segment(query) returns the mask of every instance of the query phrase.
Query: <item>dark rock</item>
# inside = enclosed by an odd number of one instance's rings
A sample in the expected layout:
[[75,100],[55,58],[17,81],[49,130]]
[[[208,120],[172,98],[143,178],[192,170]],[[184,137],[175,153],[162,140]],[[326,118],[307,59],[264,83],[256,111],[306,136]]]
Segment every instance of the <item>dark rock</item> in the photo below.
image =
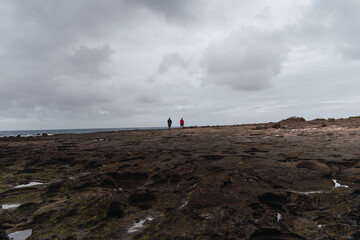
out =
[[360,221],[360,209],[358,208],[352,208],[349,214],[350,219],[358,221]]
[[180,181],[181,180],[181,176],[178,174],[173,174],[169,177],[169,181],[173,183],[176,183]]
[[310,162],[306,161],[308,162],[302,162],[296,165],[297,168],[304,168],[308,169],[313,170],[317,168],[317,166],[314,162]]
[[269,151],[267,150],[263,150],[253,147],[250,149],[243,152],[248,153],[265,153]]
[[56,210],[51,210],[35,215],[32,221],[32,224],[42,224],[50,220],[53,215],[53,214],[57,212]]
[[259,201],[269,206],[270,207],[281,210],[286,203],[287,203],[287,197],[281,194],[277,194],[270,192],[269,192],[258,196]]
[[225,188],[227,186],[232,184],[233,182],[231,180],[227,180],[222,183],[221,188]]
[[104,176],[99,186],[105,188],[113,188],[117,187],[113,179],[109,176]]
[[263,229],[261,230],[256,232],[250,236],[249,240],[306,240],[306,238],[305,238],[293,233],[283,233],[275,229]]
[[54,159],[56,162],[63,163],[69,163],[73,161],[74,159],[74,157],[61,157]]
[[129,203],[131,206],[135,206],[141,209],[142,210],[147,210],[151,208],[154,203],[156,203],[157,199],[155,195],[151,193],[138,193],[136,194],[132,194],[129,198]]
[[358,231],[353,234],[354,239],[360,239],[360,231]]
[[203,155],[202,157],[206,160],[219,160],[224,158],[224,156],[218,155]]
[[76,240],[76,237],[72,236],[70,236],[65,239],[66,240]]
[[113,202],[111,202],[109,208],[107,212],[107,217],[116,217],[121,218],[125,217],[125,213],[123,208],[124,208],[122,203],[117,201]]
[[145,184],[146,180],[148,179],[148,175],[147,173],[139,172],[130,172],[120,173],[115,172],[111,173],[107,173],[107,175],[113,178],[117,186],[126,189],[133,189],[141,186]]
[[253,217],[256,219],[258,219],[262,217],[265,213],[266,212],[264,208],[258,203],[254,203],[249,206],[253,209]]
[[49,187],[48,188],[47,194],[51,194],[60,192],[62,185],[63,187],[64,182],[58,182],[54,183],[51,183]]
[[77,183],[73,188],[75,190],[85,189],[87,188],[96,187],[98,184],[94,181],[81,181]]
[[358,189],[354,191],[351,195],[351,197],[355,197],[359,195],[360,193],[360,189]]
[[272,128],[276,129],[280,129],[281,128],[281,124],[279,123],[275,123],[277,124],[273,124],[272,127]]
[[8,236],[7,235],[5,232],[6,231],[0,230],[0,240],[9,240]]
[[279,122],[303,122],[307,121],[302,117],[299,117],[293,116],[292,117],[285,119]]

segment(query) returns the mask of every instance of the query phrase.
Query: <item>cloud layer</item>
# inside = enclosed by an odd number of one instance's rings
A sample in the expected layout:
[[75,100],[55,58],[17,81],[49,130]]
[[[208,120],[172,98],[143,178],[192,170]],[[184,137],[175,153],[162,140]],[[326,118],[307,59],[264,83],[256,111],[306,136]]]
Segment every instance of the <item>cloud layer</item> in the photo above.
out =
[[247,90],[251,91],[264,89],[270,85],[271,80],[281,73],[281,66],[286,57],[288,51],[284,44],[280,34],[273,32],[266,32],[247,30],[233,34],[223,42],[215,44],[207,48],[204,55],[204,67],[206,71],[205,79],[212,81],[219,85],[227,85],[233,89],[238,90]]
[[325,117],[344,117],[357,114],[357,95],[360,53],[360,45],[357,35],[360,25],[356,19],[360,4],[354,0],[340,2],[335,0],[277,1],[255,1],[247,2],[231,0],[222,1],[134,0],[77,1],[15,0],[5,0],[0,3],[1,22],[0,27],[0,129],[66,128],[91,127],[162,126],[168,117],[178,118],[184,117],[189,125],[223,124],[274,121],[294,115],[300,115],[308,118]]

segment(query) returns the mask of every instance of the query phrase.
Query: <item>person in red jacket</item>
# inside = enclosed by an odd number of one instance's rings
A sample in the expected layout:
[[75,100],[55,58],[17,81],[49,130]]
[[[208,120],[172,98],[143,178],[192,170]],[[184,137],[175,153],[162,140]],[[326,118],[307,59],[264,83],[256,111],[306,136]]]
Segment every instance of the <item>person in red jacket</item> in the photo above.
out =
[[183,128],[184,126],[184,122],[183,118],[181,118],[180,123],[180,127]]

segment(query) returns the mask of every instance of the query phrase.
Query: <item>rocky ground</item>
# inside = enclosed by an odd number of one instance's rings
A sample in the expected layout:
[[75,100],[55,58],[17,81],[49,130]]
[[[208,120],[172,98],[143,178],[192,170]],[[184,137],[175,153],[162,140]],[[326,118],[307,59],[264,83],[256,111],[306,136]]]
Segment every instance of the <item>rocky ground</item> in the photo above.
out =
[[307,122],[300,118],[292,118],[275,123],[250,125],[188,128],[183,129],[135,131],[71,135],[63,135],[28,137],[0,137],[0,240],[8,237],[36,239],[246,239],[254,240],[265,239],[285,239],[289,240],[308,239],[360,239],[360,127],[360,117],[346,119],[319,119]]

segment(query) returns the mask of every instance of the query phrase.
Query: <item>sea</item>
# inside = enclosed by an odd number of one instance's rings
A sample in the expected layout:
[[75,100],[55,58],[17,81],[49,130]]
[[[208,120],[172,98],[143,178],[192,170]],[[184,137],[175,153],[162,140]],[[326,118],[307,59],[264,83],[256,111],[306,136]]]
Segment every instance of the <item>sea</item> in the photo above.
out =
[[49,135],[64,134],[80,134],[89,133],[106,132],[121,131],[142,130],[148,130],[165,129],[167,129],[163,127],[136,127],[132,128],[101,128],[79,129],[59,129],[37,130],[16,130],[4,131],[0,131],[0,137],[20,136],[23,137],[37,136],[45,134]]

